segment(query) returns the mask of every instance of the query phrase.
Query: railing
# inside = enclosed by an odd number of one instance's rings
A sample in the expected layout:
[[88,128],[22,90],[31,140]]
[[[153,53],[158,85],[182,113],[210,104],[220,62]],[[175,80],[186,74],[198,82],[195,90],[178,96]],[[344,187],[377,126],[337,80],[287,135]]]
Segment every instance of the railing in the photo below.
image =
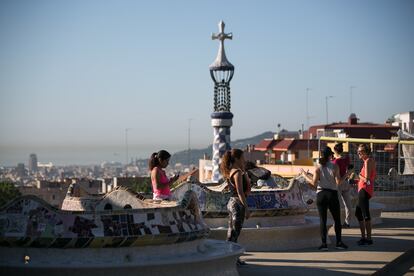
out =
[[[402,166],[405,165],[405,160],[414,160],[414,156],[404,156],[401,147],[404,145],[408,147],[407,153],[409,152],[414,153],[414,140],[375,139],[351,138],[324,137],[320,137],[318,144],[319,152],[324,141],[327,144],[340,142],[347,143],[348,147],[348,153],[352,161],[356,162],[357,156],[356,151],[360,143],[361,144],[370,144],[372,155],[380,166],[377,171],[380,175],[389,174],[388,170],[385,174],[382,168],[388,168],[390,169],[394,168],[398,174],[403,174]],[[395,148],[389,147],[388,149],[384,148],[388,145],[395,145]],[[414,172],[410,172],[407,174],[411,174]],[[395,161],[398,164],[394,164]]]
[[414,173],[412,169],[414,160],[414,140],[402,140],[370,139],[348,138],[324,137],[320,137],[319,142],[319,151],[322,146],[328,145],[333,149],[334,143],[343,142],[344,153],[349,155],[351,163],[354,165],[355,172],[359,173],[363,163],[358,157],[357,152],[359,144],[368,144],[371,148],[371,156],[375,159],[377,175],[374,187],[376,196],[390,196],[395,197],[395,205],[399,200],[404,201],[407,197],[414,198]]

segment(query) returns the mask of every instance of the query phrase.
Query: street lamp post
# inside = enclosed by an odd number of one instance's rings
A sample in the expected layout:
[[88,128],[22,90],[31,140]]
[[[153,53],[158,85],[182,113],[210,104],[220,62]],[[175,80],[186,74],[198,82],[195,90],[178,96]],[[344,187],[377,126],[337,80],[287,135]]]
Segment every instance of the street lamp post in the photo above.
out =
[[310,88],[306,88],[306,123],[307,123],[306,127],[309,128],[309,122],[310,118],[309,113],[309,108],[308,104],[309,98],[309,91],[311,90]]
[[191,139],[190,141],[191,137],[191,124],[192,118],[189,118],[188,121],[188,144],[187,161],[189,170],[190,170],[191,154],[191,143],[190,145]]
[[352,107],[353,93],[353,89],[357,87],[354,86],[350,86],[350,114],[354,113],[352,111]]
[[310,90],[311,90],[310,88],[306,88],[306,125],[308,134],[307,149],[307,157],[309,158],[310,151],[310,147],[309,142],[310,144],[309,138],[310,140],[309,129],[309,124],[310,118],[309,114],[308,99],[308,95]]
[[230,135],[232,123],[233,113],[231,113],[231,106],[230,83],[233,77],[235,68],[229,61],[226,56],[224,48],[224,41],[227,39],[232,39],[233,37],[231,33],[225,33],[224,30],[225,25],[223,21],[219,21],[219,27],[220,33],[212,35],[212,39],[216,39],[220,41],[218,55],[215,60],[209,67],[210,75],[214,83],[214,111],[211,115],[211,124],[214,130],[213,152],[212,161],[212,182],[218,183],[220,179],[223,179],[219,167],[223,156],[226,151],[231,149],[230,140]]
[[326,105],[326,124],[329,124],[328,109],[328,99],[333,98],[333,96],[327,96],[325,97]]
[[129,161],[128,152],[128,131],[132,129],[130,128],[125,128],[125,139],[126,155],[126,164],[127,166]]

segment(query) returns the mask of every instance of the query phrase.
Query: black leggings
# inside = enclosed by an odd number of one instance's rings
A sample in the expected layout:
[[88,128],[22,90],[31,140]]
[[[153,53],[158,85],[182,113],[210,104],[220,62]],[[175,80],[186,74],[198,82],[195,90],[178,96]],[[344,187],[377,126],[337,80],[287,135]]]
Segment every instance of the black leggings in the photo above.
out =
[[340,206],[338,198],[338,193],[334,190],[325,189],[317,193],[317,200],[316,202],[320,218],[320,232],[322,243],[326,243],[327,237],[327,210],[329,209],[331,213],[334,220],[334,224],[336,236],[336,242],[341,242],[341,231],[342,229],[340,217]]
[[228,230],[227,237],[227,241],[236,242],[237,242],[239,236],[242,228],[245,217],[245,207],[237,197],[231,197],[227,205],[227,207],[229,214]]
[[358,221],[364,221],[362,220],[369,221],[372,219],[370,218],[369,203],[370,196],[368,193],[365,189],[361,189],[358,194],[358,203],[356,207],[355,216],[357,217]]

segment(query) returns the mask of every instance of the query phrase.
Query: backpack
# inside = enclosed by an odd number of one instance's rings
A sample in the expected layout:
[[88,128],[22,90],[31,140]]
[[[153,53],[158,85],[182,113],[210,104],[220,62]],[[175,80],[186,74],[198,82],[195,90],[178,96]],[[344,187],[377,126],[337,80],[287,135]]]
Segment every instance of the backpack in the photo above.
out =
[[264,168],[259,167],[248,170],[247,172],[252,182],[255,183],[260,179],[264,180],[268,179],[271,175],[271,172]]

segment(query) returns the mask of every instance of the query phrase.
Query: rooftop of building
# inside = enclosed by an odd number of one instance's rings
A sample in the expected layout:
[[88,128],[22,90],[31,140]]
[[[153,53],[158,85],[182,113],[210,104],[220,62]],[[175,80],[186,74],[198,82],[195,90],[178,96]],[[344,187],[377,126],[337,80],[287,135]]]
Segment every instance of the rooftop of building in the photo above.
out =
[[398,126],[394,126],[388,123],[378,124],[379,123],[365,122],[359,122],[359,117],[358,119],[355,113],[351,113],[349,117],[347,122],[335,122],[327,124],[314,125],[309,128],[312,129],[316,129],[314,128],[321,129],[321,128],[328,129],[349,128],[377,128],[394,129],[398,130],[399,128]]
[[260,142],[255,146],[255,150],[260,151],[265,151],[269,150],[278,151],[286,151],[291,150],[295,151],[302,150],[306,150],[309,145],[310,150],[318,147],[318,140],[316,139],[300,139],[290,138],[286,138],[284,139],[265,139]]

